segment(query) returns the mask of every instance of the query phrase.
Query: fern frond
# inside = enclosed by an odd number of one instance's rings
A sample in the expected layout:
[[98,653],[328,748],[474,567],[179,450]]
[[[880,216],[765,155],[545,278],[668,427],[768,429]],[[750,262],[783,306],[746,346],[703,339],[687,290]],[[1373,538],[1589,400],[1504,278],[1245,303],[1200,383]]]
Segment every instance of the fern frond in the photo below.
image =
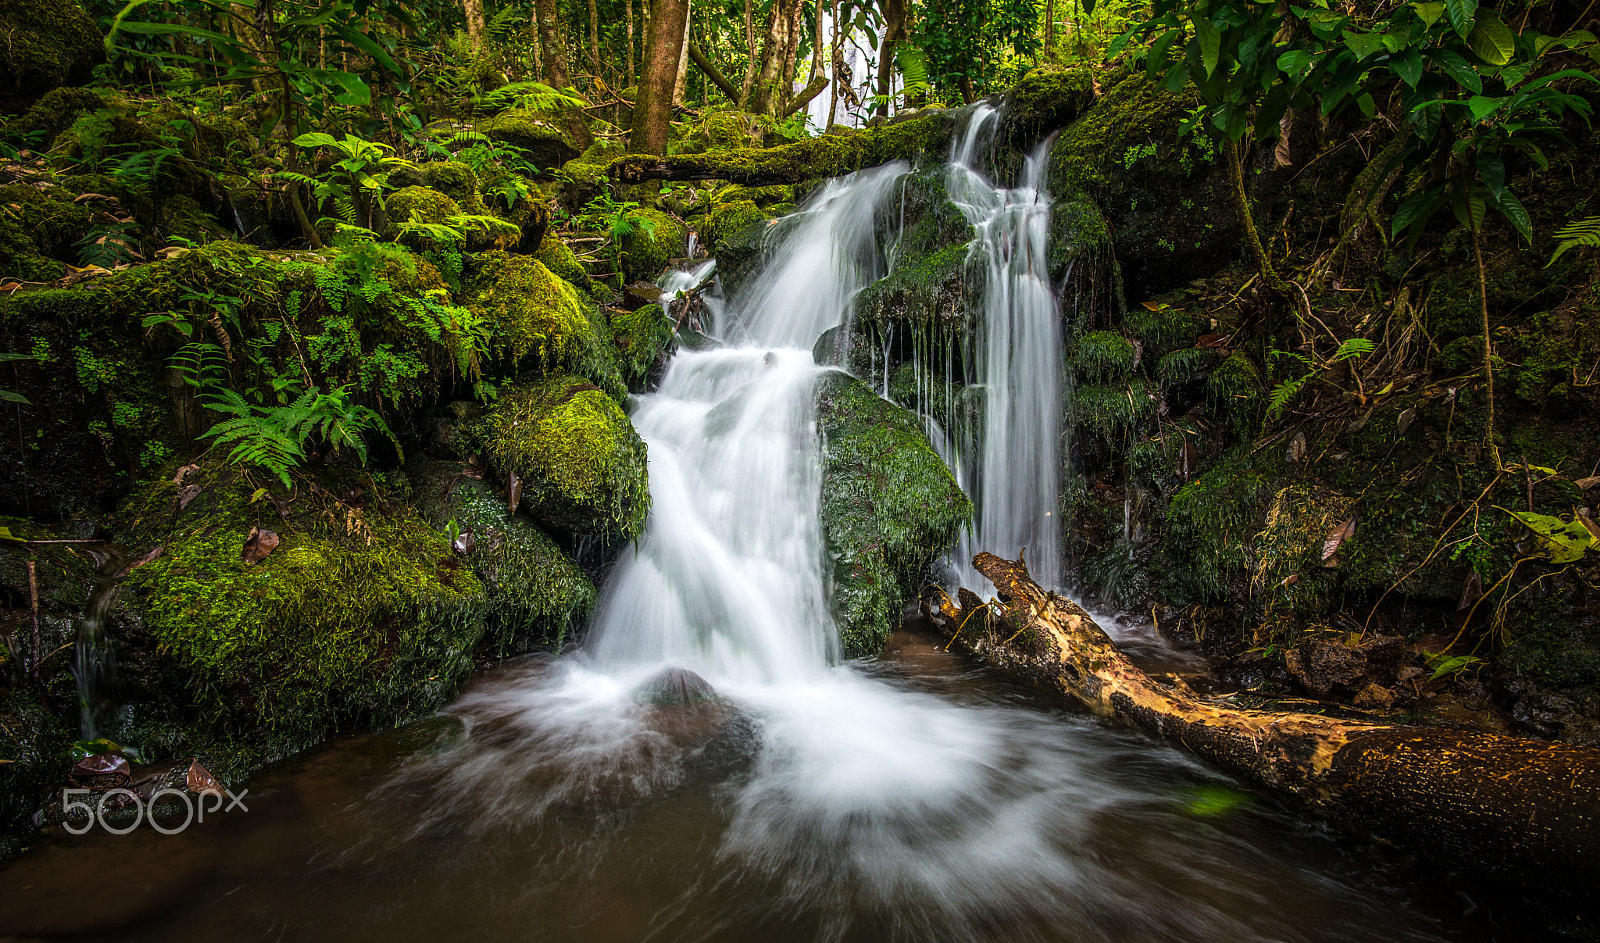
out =
[[1566,252],[1575,248],[1600,248],[1600,215],[1571,222],[1556,230],[1554,235],[1562,241],[1557,247],[1546,267],[1552,264]]

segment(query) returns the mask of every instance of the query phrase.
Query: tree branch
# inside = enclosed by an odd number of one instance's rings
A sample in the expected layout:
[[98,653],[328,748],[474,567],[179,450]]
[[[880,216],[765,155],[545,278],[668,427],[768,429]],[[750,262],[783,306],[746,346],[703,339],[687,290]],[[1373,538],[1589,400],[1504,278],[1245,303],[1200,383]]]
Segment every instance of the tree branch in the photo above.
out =
[[696,43],[691,42],[688,47],[690,59],[711,81],[720,91],[736,104],[740,101],[738,89],[717,69]]

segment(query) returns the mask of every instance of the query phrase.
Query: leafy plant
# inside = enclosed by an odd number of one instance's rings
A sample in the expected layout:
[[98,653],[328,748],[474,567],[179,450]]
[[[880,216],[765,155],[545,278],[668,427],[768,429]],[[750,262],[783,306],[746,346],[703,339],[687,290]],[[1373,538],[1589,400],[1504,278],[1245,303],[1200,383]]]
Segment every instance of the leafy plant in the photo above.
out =
[[1554,235],[1561,240],[1547,265],[1552,264],[1566,252],[1578,247],[1600,248],[1600,215],[1571,222],[1556,230]]
[[[26,405],[31,405],[30,401],[20,394],[0,389],[0,401],[16,403]],[[33,354],[27,354],[0,352],[0,363],[37,359]]]
[[655,222],[640,212],[640,204],[632,201],[620,202],[613,199],[606,192],[587,203],[577,220],[581,227],[601,229],[607,233],[608,243],[613,251],[613,262],[621,269],[622,241],[638,231],[653,237],[655,230]]
[[1362,338],[1351,338],[1341,343],[1334,355],[1324,360],[1313,356],[1292,351],[1273,350],[1269,356],[1273,359],[1287,358],[1298,361],[1307,368],[1306,372],[1277,384],[1271,392],[1267,416],[1270,421],[1280,415],[1310,381],[1319,376],[1331,366],[1365,356],[1373,352],[1375,346],[1372,341]]
[[1481,659],[1472,655],[1463,655],[1449,656],[1444,653],[1425,652],[1423,653],[1425,664],[1433,670],[1429,680],[1434,681],[1446,675],[1458,674],[1474,664],[1479,663]]
[[231,446],[227,459],[234,464],[260,466],[275,474],[286,487],[293,487],[288,473],[306,459],[306,447],[313,441],[325,442],[334,454],[347,447],[365,464],[367,457],[366,435],[374,431],[383,433],[399,449],[398,441],[382,417],[373,410],[355,402],[345,386],[330,391],[306,390],[286,405],[263,406],[250,403],[234,390],[224,389],[201,400],[207,408],[233,417],[211,427],[200,436],[222,446]]
[[392,154],[393,148],[381,143],[369,141],[348,133],[341,140],[323,132],[311,132],[296,137],[292,142],[303,149],[326,148],[335,158],[324,177],[316,177],[292,171],[279,171],[280,178],[308,186],[319,205],[331,203],[342,221],[372,229],[375,209],[382,209],[384,191],[394,188],[389,185],[389,176],[397,170],[414,166],[410,162]]

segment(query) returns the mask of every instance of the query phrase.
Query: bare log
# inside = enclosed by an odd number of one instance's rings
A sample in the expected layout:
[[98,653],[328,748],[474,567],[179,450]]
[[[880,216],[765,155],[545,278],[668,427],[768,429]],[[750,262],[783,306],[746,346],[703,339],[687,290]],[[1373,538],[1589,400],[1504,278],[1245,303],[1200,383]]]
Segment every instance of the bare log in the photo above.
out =
[[632,154],[614,160],[607,169],[610,176],[621,183],[635,184],[653,180],[723,180],[749,186],[782,184],[835,176],[898,159],[910,159],[925,151],[938,151],[949,145],[950,121],[938,113],[849,134],[827,134],[774,148],[743,148],[662,157],[649,154]]
[[1582,897],[1594,894],[1600,869],[1600,750],[1461,730],[1414,727],[1237,708],[1196,694],[1176,678],[1170,686],[1153,680],[1132,664],[1086,612],[1069,600],[1041,589],[1028,575],[1025,563],[982,553],[972,562],[998,589],[998,604],[980,609],[976,597],[964,592],[960,608],[948,600],[928,613],[955,633],[952,646],[1079,701],[1095,713],[1176,743],[1236,775],[1284,795],[1347,828],[1432,857],[1467,872]]

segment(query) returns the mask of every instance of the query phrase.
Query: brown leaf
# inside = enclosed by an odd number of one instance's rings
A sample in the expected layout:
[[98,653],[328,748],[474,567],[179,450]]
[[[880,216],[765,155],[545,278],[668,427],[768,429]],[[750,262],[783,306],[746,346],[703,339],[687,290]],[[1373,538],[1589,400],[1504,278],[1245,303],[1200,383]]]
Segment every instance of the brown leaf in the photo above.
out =
[[1322,548],[1321,560],[1325,562],[1332,558],[1344,541],[1354,534],[1356,527],[1356,520],[1352,517],[1335,527],[1329,534]]
[[1226,348],[1233,335],[1231,334],[1209,334],[1202,335],[1196,340],[1195,347],[1205,349],[1222,349]]
[[522,491],[522,484],[519,478],[514,471],[508,473],[509,477],[508,486],[508,512],[515,514],[519,504]]
[[183,510],[204,490],[202,486],[198,484],[192,484],[182,488],[177,494],[178,509]]
[[1397,433],[1403,436],[1412,424],[1416,416],[1416,409],[1412,407],[1401,412],[1397,420]]
[[189,790],[197,794],[222,796],[225,790],[221,783],[197,760],[193,760],[186,773],[186,785]]
[[662,289],[651,282],[639,281],[626,286],[626,292],[649,303],[659,302],[664,293]]
[[1179,474],[1182,479],[1187,480],[1192,476],[1198,465],[1198,456],[1196,447],[1190,439],[1185,438],[1182,445]]
[[1458,603],[1457,609],[1458,613],[1466,610],[1483,595],[1481,574],[1473,569],[1468,576]]
[[1576,480],[1575,483],[1581,490],[1589,490],[1600,484],[1600,476],[1592,476]]
[[1298,582],[1300,578],[1298,574],[1290,574],[1281,581],[1279,585],[1283,587],[1291,586]]
[[242,562],[253,565],[267,558],[280,543],[279,535],[272,531],[253,527],[242,548],[241,557]]
[[1349,424],[1347,431],[1351,433],[1358,433],[1367,425],[1375,411],[1376,407],[1369,409],[1361,416]]
[[184,479],[190,474],[199,471],[200,467],[196,464],[189,464],[179,468],[172,482],[176,486],[181,486]]
[[124,778],[130,778],[130,768],[127,760],[119,755],[107,753],[90,756],[80,760],[74,765],[71,775],[75,778],[87,778],[103,776],[113,776]]
[[1589,508],[1580,508],[1574,520],[1580,521],[1591,533],[1594,537],[1596,542],[1600,544],[1600,525],[1593,521]]
[[476,549],[476,539],[471,530],[463,530],[456,537],[452,543],[452,549],[458,554],[465,556],[470,554]]
[[484,468],[483,461],[480,455],[474,454],[467,459],[467,468],[462,473],[465,477],[477,480],[481,480],[484,476]]

